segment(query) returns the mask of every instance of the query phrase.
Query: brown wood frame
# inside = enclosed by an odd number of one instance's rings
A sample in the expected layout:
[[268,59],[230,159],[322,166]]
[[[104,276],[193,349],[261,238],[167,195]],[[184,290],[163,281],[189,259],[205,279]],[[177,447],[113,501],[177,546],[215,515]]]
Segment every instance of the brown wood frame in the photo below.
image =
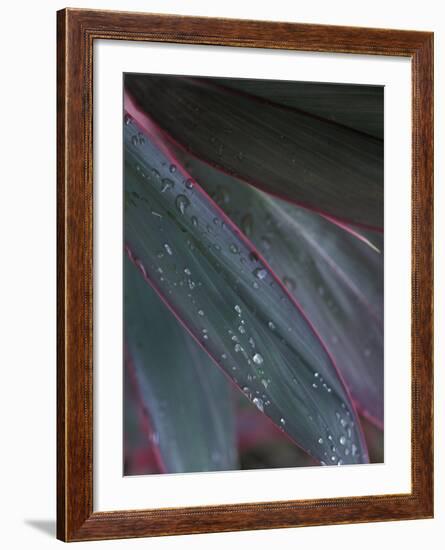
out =
[[[65,9],[57,13],[57,49],[58,91],[57,95],[58,193],[58,293],[57,537],[65,541],[102,539],[275,528],[315,525],[425,518],[433,517],[433,279],[433,33],[426,32],[175,16],[151,14]],[[409,57],[412,61],[412,419],[412,493],[402,494],[182,508],[107,512],[93,512],[93,270],[93,201],[92,126],[93,42],[98,39],[165,42],[379,55]]]

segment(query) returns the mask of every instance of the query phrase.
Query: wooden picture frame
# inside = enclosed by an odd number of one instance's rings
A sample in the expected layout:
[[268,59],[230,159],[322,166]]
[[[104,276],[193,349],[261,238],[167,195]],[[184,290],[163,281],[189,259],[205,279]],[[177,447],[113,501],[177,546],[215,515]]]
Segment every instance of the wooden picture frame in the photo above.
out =
[[[58,287],[57,526],[57,538],[66,541],[73,541],[276,528],[316,525],[426,518],[433,516],[433,210],[433,34],[428,32],[360,28],[102,11],[66,9],[57,13],[57,51],[58,235]],[[93,512],[93,167],[92,144],[93,116],[93,42],[99,40],[147,41],[243,47],[408,57],[412,64],[412,359],[411,493],[309,500],[279,501],[246,504],[107,512]]]

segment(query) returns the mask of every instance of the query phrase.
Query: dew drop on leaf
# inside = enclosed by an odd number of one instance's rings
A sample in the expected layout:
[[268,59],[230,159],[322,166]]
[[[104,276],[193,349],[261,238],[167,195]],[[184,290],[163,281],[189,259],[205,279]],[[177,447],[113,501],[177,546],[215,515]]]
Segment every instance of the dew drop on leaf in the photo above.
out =
[[248,213],[241,218],[241,229],[246,236],[249,237],[252,235],[253,225],[253,219],[252,214]]
[[164,178],[163,180],[162,178],[162,185],[161,192],[164,192],[174,187],[174,182],[168,178]]
[[253,404],[262,412],[264,411],[264,406],[263,401],[261,398],[255,397],[253,400]]
[[178,195],[175,202],[177,208],[180,212],[183,216],[185,212],[190,203],[189,199],[184,195]]
[[263,363],[263,358],[260,353],[255,353],[257,354],[254,354],[253,358],[252,358],[255,364],[259,365]]
[[266,278],[267,274],[267,273],[266,269],[262,268],[259,268],[255,269],[254,272],[253,272],[255,276],[256,277],[261,280],[263,280]]

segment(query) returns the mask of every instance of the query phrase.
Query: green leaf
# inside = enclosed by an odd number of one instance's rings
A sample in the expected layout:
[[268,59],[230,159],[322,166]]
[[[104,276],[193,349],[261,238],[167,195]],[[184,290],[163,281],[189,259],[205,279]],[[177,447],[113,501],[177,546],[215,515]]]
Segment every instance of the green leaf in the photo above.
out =
[[379,140],[311,115],[272,104],[266,101],[219,86],[211,79],[200,79],[160,76],[126,75],[125,84],[143,110],[182,147],[206,162],[274,195],[342,220],[367,227],[383,228],[383,143]]
[[254,95],[272,102],[305,112],[368,134],[379,139],[383,139],[384,121],[384,86],[327,83],[313,82],[293,82],[278,80],[263,80],[224,78],[218,78],[213,80],[220,85],[229,87],[248,94]]
[[183,329],[152,288],[148,286],[135,266],[126,258],[125,263],[125,339],[143,406],[153,428],[152,444],[157,445],[165,471],[170,473],[237,469],[236,436],[229,382],[222,373],[212,363],[209,357]]
[[354,407],[333,363],[323,344],[295,301],[251,244],[180,165],[166,147],[151,120],[136,110],[130,100],[126,105],[132,116],[137,116],[138,124],[127,115],[124,134],[125,148],[125,237],[128,255],[149,284],[153,286],[191,334],[198,340],[212,358],[257,406],[312,456],[320,461],[332,464],[368,462],[367,451]]
[[362,236],[369,245],[320,216],[311,212],[266,194],[209,166],[177,148],[175,153],[188,171],[217,202],[234,223],[240,227],[265,258],[299,303],[328,347],[362,412],[382,425],[383,421],[383,239],[380,234],[361,231]]

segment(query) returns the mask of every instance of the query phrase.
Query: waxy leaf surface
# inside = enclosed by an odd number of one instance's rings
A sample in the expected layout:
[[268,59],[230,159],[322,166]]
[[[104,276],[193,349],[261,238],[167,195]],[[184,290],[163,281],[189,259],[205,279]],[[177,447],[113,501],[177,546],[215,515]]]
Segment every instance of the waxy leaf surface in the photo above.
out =
[[126,75],[126,85],[138,104],[167,133],[182,147],[203,160],[272,194],[347,222],[373,228],[383,228],[383,145],[382,141],[342,126],[305,113],[279,106],[219,85],[211,79],[185,78],[158,76],[147,78],[137,75]]
[[296,302],[252,244],[183,168],[166,145],[156,125],[127,97],[127,115],[124,133],[125,151],[125,229],[127,254],[147,282],[155,289],[179,320],[214,360],[255,405],[313,457],[325,464],[360,463],[368,461],[366,447],[353,404],[337,370],[324,345]]
[[209,357],[183,329],[152,288],[147,284],[139,270],[127,257],[125,261],[125,333],[129,366],[133,370],[140,401],[151,427],[150,443],[157,448],[159,465],[163,472],[171,473],[230,470],[237,468],[236,437],[235,425],[229,382],[221,371],[216,368]]
[[383,241],[382,234],[359,231],[365,242],[316,214],[278,199],[212,168],[176,147],[175,152],[187,170],[205,189],[217,203],[260,251],[312,322],[331,353],[361,411],[381,425],[383,421]]

